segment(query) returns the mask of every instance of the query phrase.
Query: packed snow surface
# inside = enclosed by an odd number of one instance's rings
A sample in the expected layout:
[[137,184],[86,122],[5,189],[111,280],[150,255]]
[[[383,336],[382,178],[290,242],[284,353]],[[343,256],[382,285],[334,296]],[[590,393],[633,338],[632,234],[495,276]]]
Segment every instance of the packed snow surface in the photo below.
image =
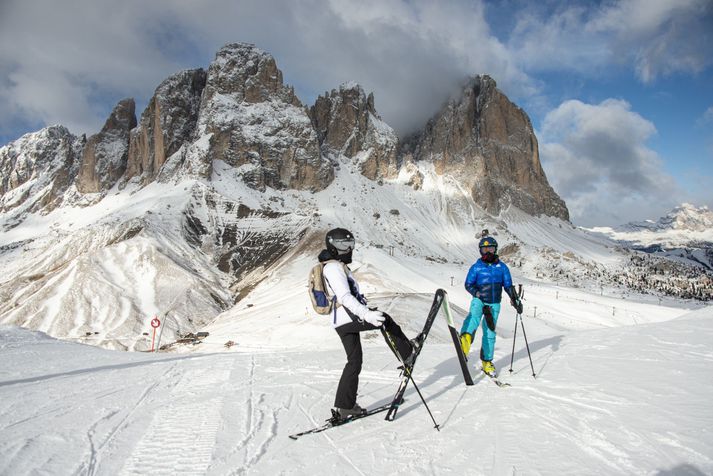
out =
[[[231,310],[216,322],[206,343],[170,353],[119,352],[55,340],[43,334],[14,327],[0,327],[0,428],[0,474],[463,474],[709,474],[713,473],[713,405],[713,310],[708,306],[692,312],[672,303],[663,306],[551,286],[526,285],[524,323],[536,375],[533,379],[521,328],[515,337],[513,373],[508,372],[516,320],[512,310],[505,306],[499,320],[495,364],[510,388],[499,388],[479,373],[476,357],[468,362],[476,385],[465,387],[443,316],[439,314],[413,374],[441,430],[436,430],[412,385],[393,423],[384,421],[381,414],[294,441],[287,436],[317,425],[327,419],[345,357],[329,321],[289,307],[297,298],[289,295],[271,299],[280,283],[267,281],[253,294],[252,306]],[[400,380],[396,361],[376,332],[364,334],[365,356],[358,401],[368,407],[389,403]],[[430,308],[432,293],[373,294],[372,302],[391,313],[410,336],[415,334]],[[448,287],[457,324],[464,318],[465,291]],[[532,316],[535,304],[551,313]],[[611,307],[618,305],[619,317],[611,315]],[[236,344],[228,349],[223,344],[230,339]]]

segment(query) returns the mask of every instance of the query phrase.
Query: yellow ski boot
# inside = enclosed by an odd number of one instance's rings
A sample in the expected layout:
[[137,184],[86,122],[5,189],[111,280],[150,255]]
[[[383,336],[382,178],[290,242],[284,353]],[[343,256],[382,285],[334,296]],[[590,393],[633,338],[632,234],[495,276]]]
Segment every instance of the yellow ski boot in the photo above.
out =
[[482,369],[484,373],[493,378],[497,378],[497,374],[496,369],[492,363],[492,361],[488,361],[482,360]]

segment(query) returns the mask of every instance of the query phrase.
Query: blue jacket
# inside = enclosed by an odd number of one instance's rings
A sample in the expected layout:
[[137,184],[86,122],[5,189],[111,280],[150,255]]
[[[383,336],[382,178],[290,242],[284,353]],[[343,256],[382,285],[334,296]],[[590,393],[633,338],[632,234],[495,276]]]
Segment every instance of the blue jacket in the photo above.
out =
[[465,282],[465,289],[473,296],[480,299],[487,304],[500,303],[503,287],[509,294],[513,285],[511,276],[508,266],[499,260],[494,263],[485,263],[479,258],[476,263],[472,265],[467,275]]

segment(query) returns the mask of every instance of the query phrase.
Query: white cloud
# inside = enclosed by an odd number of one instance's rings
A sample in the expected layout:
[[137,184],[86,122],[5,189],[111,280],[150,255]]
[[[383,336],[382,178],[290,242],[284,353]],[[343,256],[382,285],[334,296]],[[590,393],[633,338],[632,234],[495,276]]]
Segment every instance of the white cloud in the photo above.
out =
[[713,106],[710,106],[703,114],[702,119],[704,123],[713,123]]
[[0,82],[4,86],[0,92],[0,101],[6,106],[0,113],[0,128],[9,129],[15,121],[47,124],[62,123],[77,132],[89,132],[99,128],[113,105],[102,104],[101,101],[114,101],[127,96],[149,95],[168,72],[180,69],[178,63],[165,55],[157,42],[151,40],[151,35],[158,22],[151,24],[151,8],[143,9],[148,16],[143,16],[137,2],[78,1],[56,2],[50,0],[4,1],[0,15]]
[[713,22],[713,4],[708,0],[622,0],[600,4],[564,2],[556,6],[554,12],[540,7],[523,9],[518,15],[516,26],[508,42],[509,48],[526,71],[575,71],[587,74],[599,74],[603,69],[619,64],[630,66],[642,82],[650,82],[659,76],[678,72],[697,73],[713,63],[713,36],[709,33]]
[[567,203],[573,222],[582,225],[619,224],[646,216],[656,217],[678,203],[682,194],[673,178],[664,171],[661,158],[645,144],[656,132],[654,124],[634,112],[626,101],[609,99],[599,104],[594,105],[575,100],[566,101],[545,116],[540,137],[540,149],[543,165],[551,184]]
[[90,132],[99,128],[116,100],[128,96],[136,97],[140,108],[166,76],[188,67],[207,67],[217,50],[227,42],[251,42],[274,55],[288,83],[294,85],[304,102],[311,103],[317,94],[339,86],[344,81],[354,80],[375,94],[377,111],[401,133],[420,127],[467,76],[487,72],[497,79],[502,88],[525,95],[535,91],[530,79],[519,70],[507,49],[490,33],[481,2],[464,0],[438,4],[424,0],[402,0],[354,2],[343,0],[207,0],[203,2],[83,0],[54,1],[50,0],[5,0],[0,13],[0,84],[4,84],[0,98],[0,128],[6,130],[19,123],[63,123],[75,132]]

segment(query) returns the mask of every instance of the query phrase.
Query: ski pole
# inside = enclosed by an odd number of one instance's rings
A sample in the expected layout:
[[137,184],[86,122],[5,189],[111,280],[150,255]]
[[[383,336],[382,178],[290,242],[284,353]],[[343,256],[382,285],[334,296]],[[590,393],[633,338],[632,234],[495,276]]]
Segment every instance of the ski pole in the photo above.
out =
[[389,333],[385,331],[383,327],[380,329],[383,335],[389,346],[403,366],[405,375],[410,379],[420,398],[422,402],[426,408],[430,417],[434,424],[434,428],[440,431],[440,426],[435,420],[431,411],[415,381],[412,376],[410,371],[396,348],[395,344],[392,339]]
[[410,370],[408,370],[404,363],[404,370],[407,374],[408,378],[410,379],[420,398],[427,410],[430,417],[434,424],[434,428],[440,431],[440,427],[433,416],[431,411],[411,374]]
[[515,344],[517,332],[518,322],[517,315],[516,318],[516,322],[513,339],[513,344],[512,348],[511,361],[509,372],[512,373],[513,371],[514,354],[515,348]]
[[[511,363],[510,367],[509,372],[513,373],[513,364],[514,358],[515,342],[517,333],[517,329],[518,319],[522,328],[524,339],[525,337],[526,348],[528,353],[528,357],[531,365],[532,373],[533,377],[536,377],[529,347],[524,326],[524,323],[522,319],[522,314],[518,313],[516,317],[516,324],[513,339],[513,344],[511,358]],[[522,299],[524,292],[522,284],[518,284],[518,297]]]
[[522,320],[522,315],[518,314],[522,328],[527,350],[530,363],[531,364],[532,374],[533,377],[537,377],[534,370],[534,366],[531,357],[531,355],[528,342],[525,331],[524,324]]
[[[514,354],[515,348],[515,344],[517,333],[518,317],[516,314],[516,323],[514,331],[513,340],[513,344],[511,356],[511,363],[509,371],[511,374],[513,371]],[[517,295],[521,300],[524,293],[523,289],[522,284],[518,284],[518,288]]]

